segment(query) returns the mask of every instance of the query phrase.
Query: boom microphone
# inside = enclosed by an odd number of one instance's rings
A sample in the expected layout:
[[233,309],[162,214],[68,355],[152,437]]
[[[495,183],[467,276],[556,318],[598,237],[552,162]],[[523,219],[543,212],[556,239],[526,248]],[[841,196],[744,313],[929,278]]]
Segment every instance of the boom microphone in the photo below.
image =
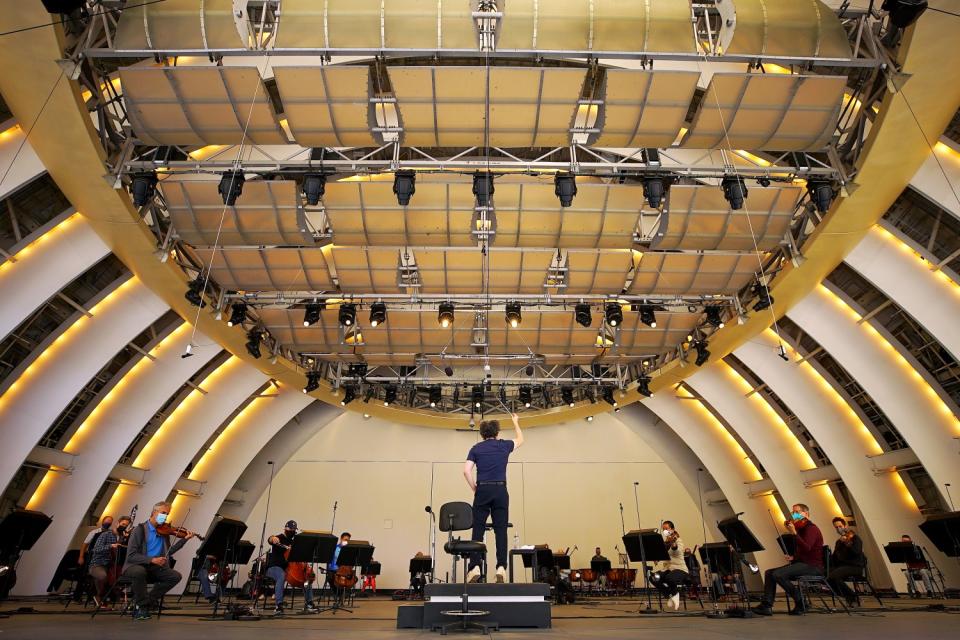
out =
[[426,513],[432,513],[432,509],[430,505],[426,505],[424,509]]

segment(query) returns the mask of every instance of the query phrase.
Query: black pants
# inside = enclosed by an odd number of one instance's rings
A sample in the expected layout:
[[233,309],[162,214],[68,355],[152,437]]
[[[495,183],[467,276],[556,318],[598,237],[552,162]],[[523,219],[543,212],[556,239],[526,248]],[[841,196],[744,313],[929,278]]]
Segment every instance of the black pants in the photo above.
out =
[[[479,484],[475,493],[473,505],[473,526],[472,541],[482,541],[488,516],[492,515],[492,519],[496,545],[496,566],[506,568],[508,553],[507,533],[509,502],[509,496],[506,485],[495,485]],[[481,565],[482,556],[478,553],[470,558],[470,569]]]
[[679,586],[689,579],[689,574],[681,570],[674,569],[661,572],[660,577],[654,584],[663,595],[667,597],[671,597],[679,592]]
[[[131,579],[134,602],[138,607],[149,607],[158,603],[162,596],[179,583],[182,577],[180,573],[172,569],[151,564],[144,565],[131,565],[124,570],[123,575]],[[148,595],[147,588],[148,581],[153,582],[153,586]]]
[[792,584],[791,580],[804,576],[812,576],[822,575],[822,571],[818,568],[801,562],[795,562],[787,565],[767,570],[764,575],[764,595],[762,604],[771,608],[775,600],[777,584],[783,588],[798,606],[802,608],[803,604],[800,600],[800,595],[797,588]]
[[828,581],[834,592],[849,600],[853,600],[856,596],[855,592],[846,584],[845,579],[849,577],[863,578],[864,574],[864,570],[862,567],[850,565],[841,565],[831,569],[828,576]]

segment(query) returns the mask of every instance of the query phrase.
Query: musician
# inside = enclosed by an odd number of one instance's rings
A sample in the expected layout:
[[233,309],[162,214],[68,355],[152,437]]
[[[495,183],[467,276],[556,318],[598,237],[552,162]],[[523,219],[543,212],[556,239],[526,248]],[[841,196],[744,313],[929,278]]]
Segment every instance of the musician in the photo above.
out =
[[[157,529],[167,521],[171,507],[169,502],[157,502],[153,507],[148,521],[134,527],[128,539],[128,551],[123,575],[131,580],[135,606],[134,620],[143,620],[150,619],[150,609],[158,604],[162,596],[179,583],[182,577],[180,573],[170,568],[170,559],[194,534],[189,533],[171,546],[169,536],[158,533]],[[148,593],[147,589],[148,579],[154,583],[153,589]]]
[[[906,563],[906,575],[908,583],[908,591],[911,597],[920,597],[923,595],[918,591],[916,582],[919,578],[923,583],[927,597],[935,597],[935,591],[933,585],[932,573],[926,560],[918,560],[920,561]],[[901,542],[908,543],[913,543],[911,536],[904,533],[901,537]],[[918,558],[922,558],[922,553],[917,545],[913,545]]]
[[79,568],[78,577],[76,581],[73,596],[73,600],[80,602],[84,593],[89,587],[89,582],[85,579],[88,574],[90,558],[90,553],[98,538],[103,532],[111,529],[113,525],[113,517],[109,515],[102,516],[100,525],[89,530],[81,545],[79,554],[77,560],[77,565]]
[[328,565],[328,570],[332,573],[336,573],[339,567],[338,562],[342,548],[348,544],[352,536],[350,532],[342,532],[331,561]]
[[219,600],[220,582],[220,570],[218,569],[215,579],[216,582],[212,584],[210,578],[210,574],[213,568],[217,563],[216,557],[212,555],[206,555],[198,568],[196,576],[200,586],[201,593],[208,602],[212,604]]
[[[298,530],[298,526],[295,520],[288,520],[285,525],[283,533],[268,537],[268,543],[272,546],[267,558],[267,567],[265,575],[275,581],[275,615],[282,615],[284,591],[286,582],[286,571],[289,564],[286,558],[286,553],[291,547]],[[304,611],[315,611],[316,607],[313,601],[313,593],[312,584],[305,583],[303,587],[305,604]]]
[[127,539],[127,529],[130,523],[130,517],[123,516],[117,522],[117,527],[113,530],[102,531],[97,537],[90,554],[90,565],[89,574],[93,579],[95,587],[95,603],[99,606],[109,586],[109,578],[110,570],[116,563],[121,546],[125,546]]
[[845,597],[848,605],[853,606],[856,602],[856,593],[846,584],[845,579],[849,577],[863,577],[867,561],[863,549],[863,540],[848,525],[843,517],[835,517],[832,522],[833,526],[839,537],[833,551],[828,581],[835,592]]
[[602,562],[608,559],[602,555],[600,547],[595,547],[595,555],[591,558],[591,562]]
[[823,537],[821,531],[810,519],[809,508],[801,502],[793,505],[789,520],[783,523],[789,532],[795,533],[796,545],[795,556],[786,556],[789,564],[766,570],[764,577],[764,595],[759,606],[753,608],[754,613],[770,617],[778,584],[794,600],[795,606],[791,611],[791,615],[799,615],[803,613],[804,605],[798,591],[791,581],[802,576],[810,576],[823,575]]
[[661,527],[661,531],[670,559],[656,564],[653,583],[667,599],[668,603],[674,610],[678,610],[680,601],[679,586],[690,578],[683,554],[683,544],[672,521],[664,520]]
[[694,585],[700,586],[701,582],[701,566],[697,557],[690,548],[685,548],[683,553],[685,565]]
[[[424,588],[427,582],[427,575],[423,572],[411,571],[410,576],[410,587],[412,597],[418,598],[422,598],[424,594]],[[423,552],[419,551],[415,554],[414,559],[418,559],[428,557]]]
[[[504,583],[508,552],[507,534],[509,499],[506,483],[506,468],[510,454],[525,443],[516,413],[511,415],[515,433],[515,440],[499,439],[499,422],[495,420],[481,422],[480,429],[482,441],[477,443],[470,449],[464,467],[463,474],[468,485],[474,493],[472,540],[482,542],[488,515],[492,515],[496,546],[496,583]],[[477,582],[480,578],[481,553],[471,556],[468,582]],[[476,468],[476,480],[473,476]]]

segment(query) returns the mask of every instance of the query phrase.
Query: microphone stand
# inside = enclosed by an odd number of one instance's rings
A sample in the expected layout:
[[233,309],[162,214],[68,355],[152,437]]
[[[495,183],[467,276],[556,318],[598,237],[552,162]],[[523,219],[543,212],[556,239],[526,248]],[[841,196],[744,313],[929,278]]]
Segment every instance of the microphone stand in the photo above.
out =
[[333,508],[333,512],[331,524],[330,529],[332,535],[336,535],[335,532],[335,526],[336,514],[338,506],[338,502],[336,499]]
[[430,515],[428,538],[428,546],[431,551],[431,584],[436,582],[435,572],[436,560],[436,529],[435,514],[430,505],[429,505],[424,509]]
[[622,535],[625,535],[624,513],[624,509],[621,501],[619,504],[620,515],[621,519],[621,523]]
[[638,523],[638,529],[641,529],[640,518],[639,506],[638,497],[638,488],[639,482],[633,482],[634,488],[635,503],[637,515]]
[[[703,564],[705,571],[705,579],[701,576],[702,584],[709,585],[707,589],[713,607],[712,611],[706,613],[706,617],[713,619],[723,619],[728,617],[725,611],[720,610],[717,598],[717,594],[714,593],[714,586],[712,580],[712,573],[709,550],[703,554],[704,559]],[[698,467],[697,472],[698,500],[701,517],[703,544],[706,545],[707,541],[707,537],[706,515],[703,508],[702,479],[701,475],[703,471],[703,467]],[[696,548],[693,549],[694,561],[696,561]]]
[[259,608],[259,598],[266,569],[266,559],[264,556],[264,545],[266,537],[266,528],[270,509],[272,490],[272,483],[274,478],[275,466],[273,461],[266,462],[270,468],[270,476],[268,484],[268,492],[258,551],[257,555],[259,561],[259,565],[252,591],[255,598],[254,609]]
[[[648,569],[642,533],[640,534],[641,570],[643,572],[644,584],[644,589],[647,599],[647,605],[645,609],[640,609],[638,613],[645,614],[655,614],[660,612],[652,608],[652,604],[650,590]],[[638,522],[638,531],[641,530],[638,495],[638,488],[639,482],[636,481],[633,483],[634,487],[635,507],[636,506]]]

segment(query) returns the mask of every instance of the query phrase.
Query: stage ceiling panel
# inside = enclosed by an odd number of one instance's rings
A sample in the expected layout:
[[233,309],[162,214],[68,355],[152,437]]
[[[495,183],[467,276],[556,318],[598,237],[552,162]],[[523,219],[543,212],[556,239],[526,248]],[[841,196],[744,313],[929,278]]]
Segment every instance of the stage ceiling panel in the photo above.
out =
[[745,54],[767,57],[786,56],[850,59],[852,54],[847,35],[836,12],[818,0],[734,0],[717,3],[723,21],[719,34],[719,41],[723,54]]
[[166,51],[212,49],[216,50],[243,49],[245,45],[238,32],[233,13],[233,0],[164,0],[160,2],[148,2],[127,6],[119,16],[117,30],[114,39],[114,48],[118,50],[141,50],[154,49]]
[[645,147],[662,148],[671,146],[678,135],[686,117],[700,74],[696,72],[674,71],[648,71],[607,69],[606,74],[605,93],[603,110],[602,133],[594,144],[601,147]]
[[712,294],[733,295],[749,283],[760,270],[760,260],[756,254],[710,254],[649,252],[642,255],[628,293],[636,295],[708,295]]

